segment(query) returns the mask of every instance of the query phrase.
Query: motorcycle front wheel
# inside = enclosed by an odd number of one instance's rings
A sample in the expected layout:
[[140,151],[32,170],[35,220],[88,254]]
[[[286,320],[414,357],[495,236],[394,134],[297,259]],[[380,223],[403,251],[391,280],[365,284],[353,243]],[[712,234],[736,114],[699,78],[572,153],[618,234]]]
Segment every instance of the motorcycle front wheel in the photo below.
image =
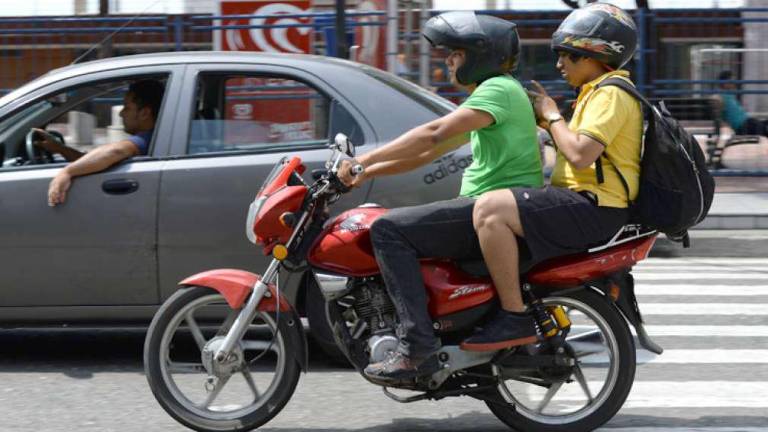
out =
[[592,431],[607,422],[619,411],[629,394],[634,381],[636,362],[634,339],[621,313],[606,297],[588,289],[571,292],[543,298],[542,303],[549,309],[562,306],[571,323],[566,336],[565,351],[573,364],[571,367],[506,370],[498,366],[492,367],[499,381],[498,390],[501,397],[506,403],[486,402],[494,415],[514,430],[529,432],[571,432]]
[[187,287],[179,290],[166,301],[157,312],[149,328],[144,347],[145,373],[154,396],[166,412],[183,425],[196,430],[207,432],[252,430],[266,423],[281,411],[294,393],[300,374],[299,363],[289,348],[294,344],[287,338],[296,337],[296,333],[279,331],[274,314],[259,312],[250,324],[246,334],[233,351],[230,361],[223,365],[213,362],[211,353],[215,352],[239,312],[231,310],[222,296],[214,290],[202,287]]

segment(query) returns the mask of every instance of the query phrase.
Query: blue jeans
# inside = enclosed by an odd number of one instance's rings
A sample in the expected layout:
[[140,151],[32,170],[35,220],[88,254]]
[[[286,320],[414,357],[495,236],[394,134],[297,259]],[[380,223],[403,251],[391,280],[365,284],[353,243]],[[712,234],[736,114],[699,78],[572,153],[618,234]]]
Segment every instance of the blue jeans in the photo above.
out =
[[432,321],[427,308],[427,296],[421,273],[419,260],[425,258],[439,258],[463,260],[473,260],[482,259],[482,254],[472,221],[472,215],[475,198],[458,198],[453,200],[437,202],[425,205],[394,209],[375,221],[370,232],[376,258],[388,291],[399,317],[400,323],[398,330],[399,344],[398,351],[413,359],[424,359],[440,349],[440,341],[434,333]]

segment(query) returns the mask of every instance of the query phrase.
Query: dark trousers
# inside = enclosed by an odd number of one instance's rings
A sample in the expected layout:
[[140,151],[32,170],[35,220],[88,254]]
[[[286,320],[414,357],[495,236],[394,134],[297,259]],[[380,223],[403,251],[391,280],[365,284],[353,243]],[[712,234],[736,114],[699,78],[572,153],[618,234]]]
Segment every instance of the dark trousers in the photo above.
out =
[[427,305],[427,296],[420,269],[419,258],[482,259],[482,254],[472,221],[472,214],[475,200],[471,198],[459,198],[454,200],[437,202],[425,205],[394,209],[375,221],[370,232],[376,258],[389,294],[392,299],[400,320],[398,331],[400,342],[398,350],[413,359],[423,359],[440,349],[440,340],[435,336]]

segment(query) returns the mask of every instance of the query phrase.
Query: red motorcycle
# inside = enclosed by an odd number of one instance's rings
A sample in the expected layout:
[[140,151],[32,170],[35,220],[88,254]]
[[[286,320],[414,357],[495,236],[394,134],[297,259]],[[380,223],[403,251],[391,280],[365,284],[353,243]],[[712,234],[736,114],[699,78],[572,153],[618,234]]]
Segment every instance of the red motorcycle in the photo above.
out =
[[[230,269],[213,270],[195,275],[179,283],[184,286],[162,305],[149,327],[144,354],[146,377],[157,400],[175,420],[198,431],[244,431],[259,427],[279,413],[293,395],[301,371],[307,368],[307,345],[300,317],[280,293],[278,270],[313,273],[324,298],[328,320],[339,348],[360,373],[368,363],[379,361],[397,346],[396,328],[399,320],[383,283],[370,243],[369,226],[387,210],[371,203],[345,212],[328,223],[328,209],[347,189],[337,178],[337,169],[344,154],[352,156],[352,146],[341,133],[330,146],[332,153],[324,171],[315,173],[312,185],[302,178],[304,167],[298,158],[280,160],[265,181],[248,211],[246,236],[274,258],[263,275]],[[422,261],[422,273],[429,297],[429,311],[443,346],[438,355],[441,369],[433,375],[395,384],[371,383],[382,386],[386,395],[400,403],[465,395],[484,401],[495,416],[517,431],[572,431],[593,430],[613,417],[625,402],[633,384],[636,364],[634,339],[627,322],[635,328],[640,345],[655,353],[663,351],[645,333],[633,289],[632,266],[647,257],[657,233],[629,224],[607,243],[583,253],[541,263],[521,277],[528,308],[536,319],[541,334],[536,344],[493,352],[472,352],[459,350],[459,343],[491,316],[498,306],[495,289],[482,263],[464,263],[435,259]]]

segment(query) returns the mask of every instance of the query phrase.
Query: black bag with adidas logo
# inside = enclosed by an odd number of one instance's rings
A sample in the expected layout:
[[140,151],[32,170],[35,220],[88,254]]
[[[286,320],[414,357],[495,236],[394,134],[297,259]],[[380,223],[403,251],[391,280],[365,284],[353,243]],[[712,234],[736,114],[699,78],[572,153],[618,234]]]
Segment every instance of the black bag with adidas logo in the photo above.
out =
[[[598,84],[598,88],[610,85],[619,87],[644,104],[648,125],[643,141],[643,150],[640,168],[640,181],[638,197],[630,206],[633,221],[648,226],[666,234],[670,239],[683,242],[686,248],[689,244],[687,230],[700,222],[706,217],[712,202],[715,187],[714,180],[706,168],[704,154],[696,141],[671,115],[662,102],[656,107],[643,97],[634,86],[621,78],[609,78]],[[619,172],[622,183],[628,192],[628,185]]]

